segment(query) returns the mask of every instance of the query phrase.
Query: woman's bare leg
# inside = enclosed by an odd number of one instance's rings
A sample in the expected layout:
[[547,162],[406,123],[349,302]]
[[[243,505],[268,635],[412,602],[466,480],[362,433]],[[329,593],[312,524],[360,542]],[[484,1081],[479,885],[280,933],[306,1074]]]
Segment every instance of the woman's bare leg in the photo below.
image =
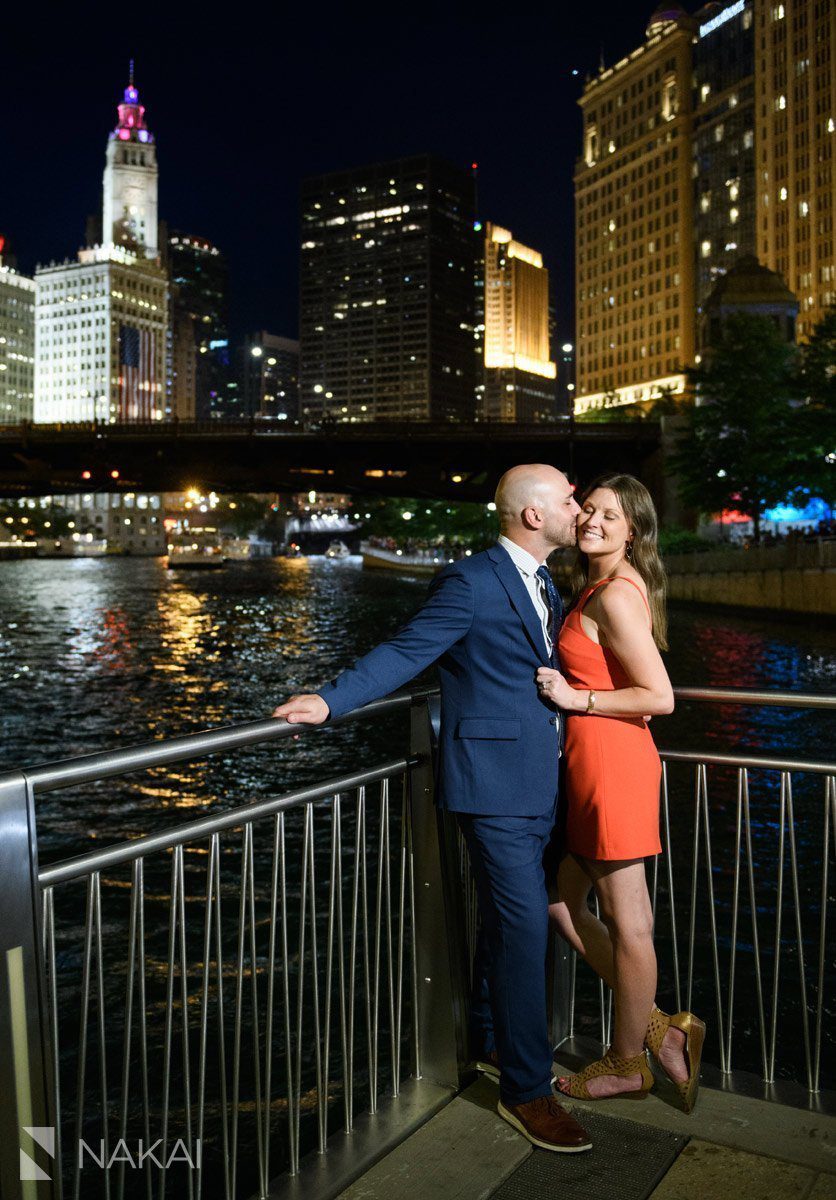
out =
[[[631,1058],[643,1052],[644,1039],[655,995],[657,978],[656,958],[652,938],[653,919],[646,883],[643,859],[608,862],[583,860],[583,870],[592,878],[604,925],[609,934],[612,956],[612,975],[615,1009],[615,1023],[612,1050],[618,1057]],[[637,1073],[628,1077],[602,1076],[590,1080],[587,1086],[591,1095],[601,1097],[640,1089],[642,1076]],[[594,941],[598,957],[606,959],[600,934]]]
[[613,987],[614,977],[612,943],[606,926],[589,908],[588,899],[593,887],[593,877],[585,868],[584,861],[570,854],[563,858],[558,869],[557,900],[549,905],[549,918],[559,933],[602,979],[608,986]]
[[[561,861],[558,872],[557,899],[549,907],[550,919],[560,934],[616,994],[613,942],[607,925],[594,914],[588,905],[589,896],[599,872],[595,867],[608,866],[568,855]],[[688,1079],[688,1065],[685,1055],[685,1036],[680,1030],[672,1028],[667,1031],[660,1052],[660,1062],[667,1073],[676,1083]],[[625,1090],[624,1081],[616,1081],[614,1077],[603,1077],[590,1083],[590,1091],[595,1095]],[[640,882],[644,883],[647,911],[650,907],[643,871]],[[655,952],[652,964],[655,992]],[[642,1034],[642,1043],[646,1030],[646,1021]],[[616,1015],[619,1009],[616,995]],[[599,909],[603,905],[599,895]],[[652,914],[650,927],[652,939]]]

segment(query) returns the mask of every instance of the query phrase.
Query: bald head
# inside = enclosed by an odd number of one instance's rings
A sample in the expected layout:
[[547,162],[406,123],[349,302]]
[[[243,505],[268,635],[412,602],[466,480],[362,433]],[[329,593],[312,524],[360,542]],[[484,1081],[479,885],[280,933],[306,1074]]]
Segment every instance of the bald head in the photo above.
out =
[[574,501],[573,489],[563,472],[547,464],[522,464],[512,468],[502,476],[497,487],[495,498],[502,533],[544,559],[555,547],[574,545],[576,540],[575,523],[579,505]]
[[544,464],[522,464],[512,468],[501,477],[496,490],[495,501],[503,532],[510,526],[522,521],[522,514],[526,508],[540,506],[556,489],[561,492],[572,491],[565,475],[554,467]]

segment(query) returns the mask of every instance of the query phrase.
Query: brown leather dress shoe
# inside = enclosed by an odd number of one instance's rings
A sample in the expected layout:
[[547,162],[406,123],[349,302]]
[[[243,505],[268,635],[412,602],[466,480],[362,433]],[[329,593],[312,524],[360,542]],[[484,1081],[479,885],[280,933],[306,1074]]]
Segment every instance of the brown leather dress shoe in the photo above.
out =
[[592,1143],[586,1131],[558,1102],[554,1096],[548,1095],[517,1105],[506,1105],[500,1100],[497,1106],[498,1114],[520,1132],[534,1145],[545,1150],[564,1153],[575,1153],[591,1150]]

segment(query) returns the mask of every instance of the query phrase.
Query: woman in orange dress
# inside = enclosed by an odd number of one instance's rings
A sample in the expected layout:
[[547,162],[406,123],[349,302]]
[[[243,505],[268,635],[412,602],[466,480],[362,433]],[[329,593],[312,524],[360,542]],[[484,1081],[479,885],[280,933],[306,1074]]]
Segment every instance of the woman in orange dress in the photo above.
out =
[[[621,474],[601,477],[584,494],[578,519],[579,572],[576,603],[564,622],[559,639],[560,672],[546,668],[538,670],[538,687],[567,715],[565,753],[567,808],[565,854],[558,871],[557,898],[549,913],[561,933],[615,992],[614,1039],[606,1055],[578,1074],[558,1081],[563,1093],[587,1100],[625,1094],[644,1096],[653,1084],[644,1049],[649,1047],[676,1085],[688,1112],[696,1100],[704,1025],[691,1013],[664,1014],[654,1004],[658,972],[652,938],[653,920],[643,858],[660,853],[659,822],[660,760],[645,718],[673,711],[673,691],[659,651],[666,648],[665,575],[657,550],[657,520],[651,496],[637,479]],[[601,920],[588,908],[590,891],[597,895]]]

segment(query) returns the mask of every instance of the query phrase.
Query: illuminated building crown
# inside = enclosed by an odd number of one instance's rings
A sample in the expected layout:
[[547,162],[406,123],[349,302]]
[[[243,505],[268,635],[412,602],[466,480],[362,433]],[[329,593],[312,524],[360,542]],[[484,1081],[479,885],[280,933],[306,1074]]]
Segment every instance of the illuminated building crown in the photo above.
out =
[[134,82],[133,62],[131,62],[128,86],[124,89],[123,102],[118,105],[118,121],[117,125],[110,135],[110,140],[130,141],[148,144],[153,142],[153,136],[148,129],[145,122],[145,107],[139,102],[139,94]]

